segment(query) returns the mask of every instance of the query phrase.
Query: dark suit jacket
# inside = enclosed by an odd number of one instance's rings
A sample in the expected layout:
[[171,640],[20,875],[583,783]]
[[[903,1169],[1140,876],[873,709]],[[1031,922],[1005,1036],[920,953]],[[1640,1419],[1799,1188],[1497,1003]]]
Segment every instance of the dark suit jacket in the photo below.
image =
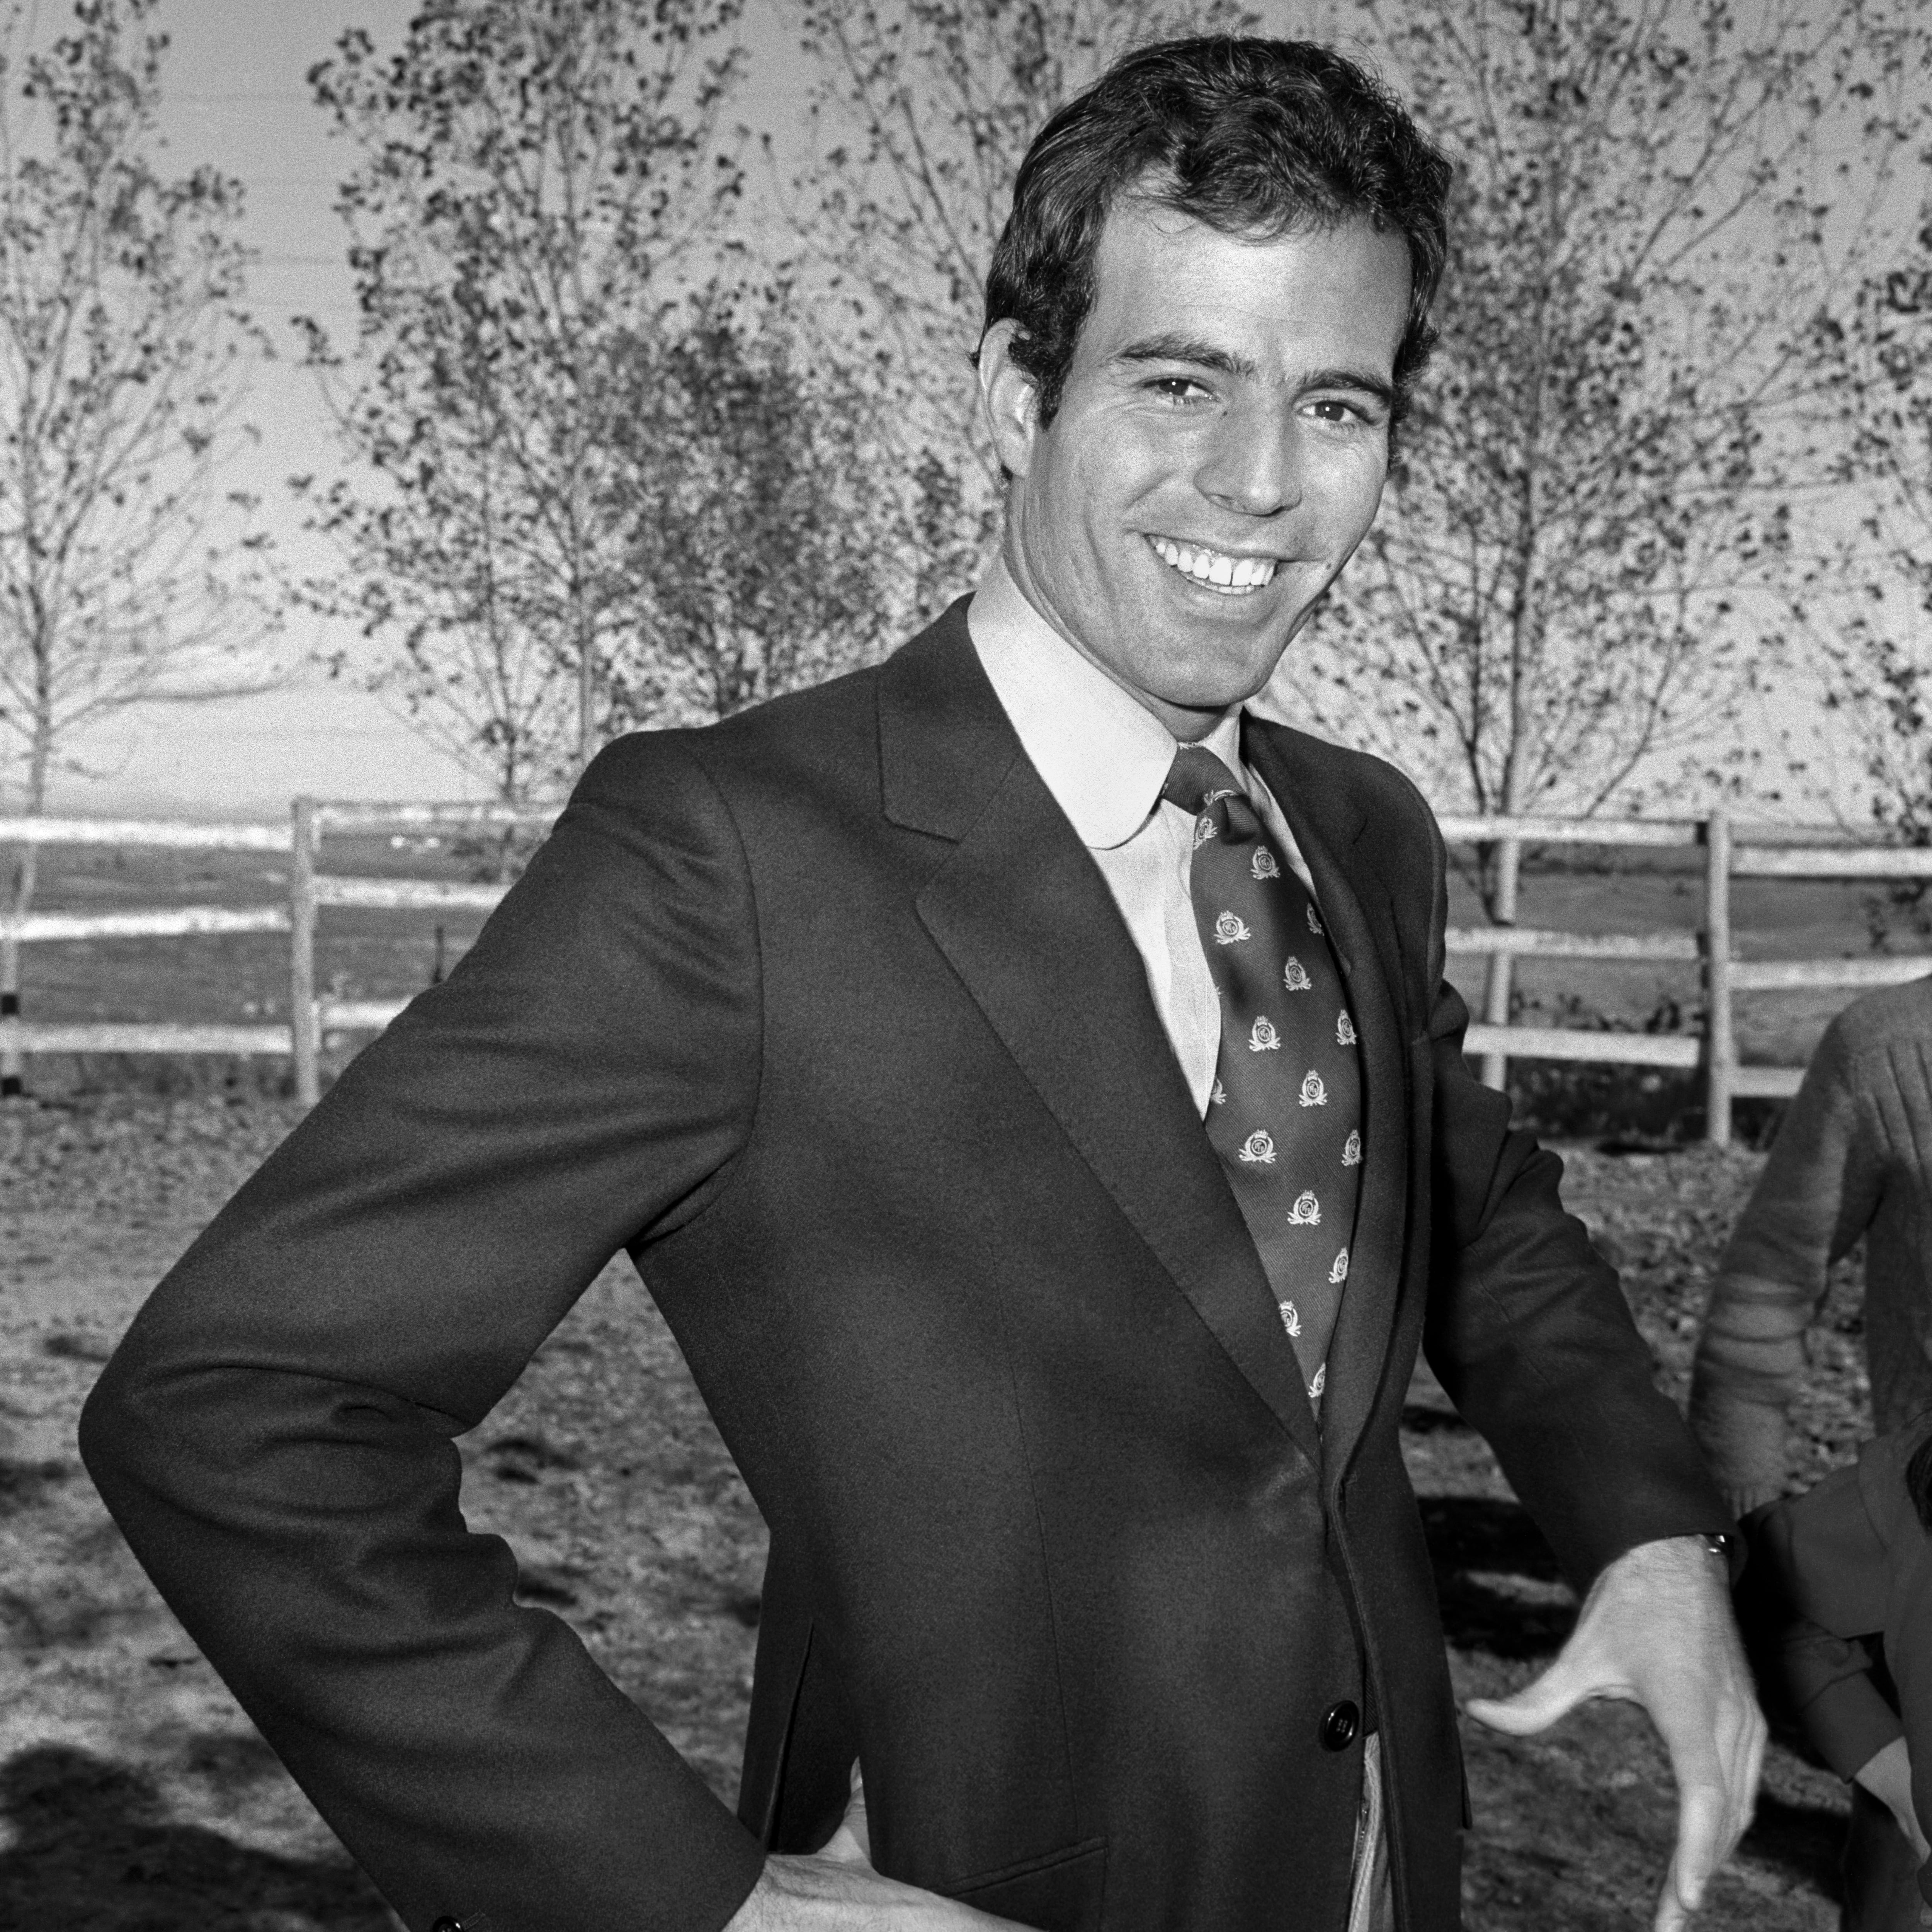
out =
[[[1906,1464],[1925,1433],[1922,1421],[1864,1444],[1856,1465],[1833,1472],[1806,1494],[1778,1502],[1748,1518],[1751,1552],[1740,1605],[1783,1693],[1820,1754],[1848,1780],[1881,1748],[1903,1735],[1912,1761],[1913,1804],[1922,1828],[1932,1816],[1932,1539],[1920,1521],[1906,1480]],[[1920,1873],[1921,1893],[1932,1903],[1932,1863]]]
[[[610,747],[467,958],[367,1050],[156,1291],[101,1379],[82,1426],[88,1467],[172,1606],[337,1831],[410,1924],[480,1908],[502,1932],[709,1932],[739,1905],[768,1846],[808,1849],[833,1828],[856,1752],[880,1869],[1055,1932],[1271,1932],[1344,1923],[1361,1748],[1323,1748],[1323,1713],[1345,1698],[1370,1707],[1385,1741],[1397,1898],[1409,1932],[1454,1926],[1464,1795],[1430,1568],[1396,1433],[1419,1342],[1580,1584],[1630,1544],[1728,1524],[1606,1268],[1557,1202],[1558,1167],[1465,1070],[1462,1004],[1444,984],[1444,856],[1426,807],[1391,768],[1288,730],[1256,726],[1248,748],[1307,854],[1362,1041],[1366,1159],[1354,1246],[1318,1435],[1269,1289],[1103,879],[1022,751],[969,644],[962,604],[883,666],[700,731],[639,734]],[[772,1534],[739,1820],[717,1803],[554,1616],[513,1606],[511,1555],[463,1527],[454,1436],[479,1422],[608,1256],[628,1247],[671,1326]]]

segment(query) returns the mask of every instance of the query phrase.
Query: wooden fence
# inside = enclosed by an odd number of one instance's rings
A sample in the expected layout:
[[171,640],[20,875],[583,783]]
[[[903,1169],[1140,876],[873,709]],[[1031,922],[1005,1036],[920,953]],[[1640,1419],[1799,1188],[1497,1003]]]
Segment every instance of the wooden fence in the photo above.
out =
[[238,908],[196,906],[100,914],[32,914],[16,922],[0,914],[0,931],[24,942],[80,939],[170,938],[202,934],[285,932],[290,935],[290,1018],[286,1024],[195,1024],[120,1022],[38,1023],[20,1016],[0,1018],[0,1054],[113,1052],[175,1054],[286,1055],[292,1058],[297,1096],[307,1105],[318,1098],[321,1041],[328,1031],[380,1031],[407,1002],[318,998],[314,976],[317,916],[326,907],[488,910],[502,898],[506,886],[454,882],[358,878],[326,872],[317,866],[321,842],[326,832],[382,829],[432,830],[550,824],[560,807],[515,808],[500,806],[334,803],[304,798],[294,800],[287,825],[123,821],[28,818],[0,818],[0,843],[285,853],[290,859],[286,899],[278,903]]
[[[1705,1070],[1707,1138],[1721,1145],[1730,1140],[1733,1102],[1742,1097],[1789,1097],[1797,1091],[1804,1068],[1738,1064],[1732,1004],[1739,993],[1812,988],[1862,990],[1902,983],[1932,974],[1932,956],[1747,961],[1736,957],[1731,919],[1731,883],[1741,878],[1885,880],[1932,878],[1932,848],[1848,844],[1815,829],[1734,822],[1721,810],[1699,820],[1577,820],[1446,816],[1440,822],[1445,839],[1456,844],[1494,844],[1508,886],[1504,917],[1514,919],[1515,872],[1525,844],[1661,848],[1702,845],[1706,854],[1703,918],[1696,933],[1589,934],[1530,929],[1510,923],[1451,930],[1447,940],[1451,956],[1487,955],[1490,962],[1482,1020],[1469,1026],[1466,1050],[1482,1057],[1484,1081],[1502,1088],[1511,1057]],[[1699,964],[1706,998],[1702,1030],[1654,1034],[1510,1025],[1512,962],[1522,957]]]
[[[1705,1070],[1708,1138],[1727,1142],[1736,1098],[1788,1096],[1797,1090],[1802,1067],[1739,1065],[1732,1018],[1735,996],[1754,992],[1815,988],[1858,990],[1904,982],[1932,971],[1932,956],[1746,961],[1735,957],[1730,920],[1732,881],[1742,878],[1861,880],[1932,879],[1932,849],[1849,844],[1807,828],[1734,824],[1721,811],[1694,821],[1444,817],[1442,830],[1451,843],[1494,844],[1508,886],[1499,924],[1449,932],[1450,954],[1488,958],[1483,1018],[1470,1027],[1466,1044],[1491,1085],[1504,1085],[1510,1058]],[[23,818],[0,818],[0,842],[286,853],[290,861],[286,902],[238,908],[200,906],[108,914],[37,913],[0,926],[22,942],[84,939],[172,938],[207,933],[286,932],[290,935],[290,1019],[284,1024],[38,1023],[17,1016],[0,1018],[0,1054],[116,1052],[290,1056],[298,1097],[310,1104],[317,1097],[321,1042],[327,1032],[380,1030],[406,1002],[319,998],[314,978],[318,916],[327,908],[488,909],[505,888],[461,883],[356,878],[326,872],[317,865],[322,839],[330,831],[548,825],[558,808],[350,804],[298,799],[286,825],[188,824]],[[1706,854],[1703,918],[1696,932],[1593,934],[1514,925],[1516,872],[1524,846],[1532,844],[1655,848],[1702,845]],[[1702,1030],[1652,1034],[1510,1024],[1513,964],[1523,957],[1699,965],[1706,998]]]

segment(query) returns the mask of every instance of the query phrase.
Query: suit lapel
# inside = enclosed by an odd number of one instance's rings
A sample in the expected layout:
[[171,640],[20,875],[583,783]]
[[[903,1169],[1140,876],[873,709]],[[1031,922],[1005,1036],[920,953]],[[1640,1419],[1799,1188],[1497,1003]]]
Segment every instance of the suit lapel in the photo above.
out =
[[1019,746],[969,644],[961,604],[886,665],[880,681],[880,742],[886,813],[896,822],[957,841],[917,898],[918,916],[1012,1058],[1087,1165],[1243,1374],[1313,1463],[1320,1462],[1319,1436],[1263,1269],[1196,1112],[1148,988],[1144,967],[1098,869]]
[[1400,968],[1388,908],[1377,875],[1358,848],[1370,827],[1347,788],[1310,771],[1310,760],[1290,755],[1289,740],[1315,748],[1315,742],[1251,720],[1244,734],[1244,751],[1282,807],[1312,873],[1316,897],[1342,968],[1360,1042],[1363,1074],[1364,1170],[1348,1280],[1330,1351],[1330,1372],[1322,1428],[1328,1470],[1337,1474],[1344,1468],[1376,1402],[1394,1322],[1406,1222],[1408,1110],[1405,1040],[1391,992]]

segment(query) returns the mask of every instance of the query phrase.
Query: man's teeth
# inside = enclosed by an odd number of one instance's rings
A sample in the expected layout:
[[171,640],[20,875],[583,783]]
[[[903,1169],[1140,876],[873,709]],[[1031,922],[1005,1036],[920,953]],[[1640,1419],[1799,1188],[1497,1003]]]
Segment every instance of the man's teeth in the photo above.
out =
[[1271,580],[1277,566],[1276,559],[1250,557],[1237,557],[1204,548],[1178,544],[1162,538],[1150,538],[1152,547],[1167,564],[1203,585],[1232,596],[1258,590]]

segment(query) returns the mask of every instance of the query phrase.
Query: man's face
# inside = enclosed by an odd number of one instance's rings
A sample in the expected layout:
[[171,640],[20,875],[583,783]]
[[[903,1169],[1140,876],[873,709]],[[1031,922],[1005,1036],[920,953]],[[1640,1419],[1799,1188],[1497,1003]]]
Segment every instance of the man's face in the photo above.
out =
[[1030,383],[1010,360],[1013,324],[998,324],[980,358],[988,415],[1000,458],[1012,472],[1004,557],[1020,588],[1060,632],[1185,740],[1202,735],[1226,709],[1254,694],[1371,525],[1386,476],[1394,360],[1406,323],[1410,274],[1405,242],[1361,223],[1265,241],[1232,238],[1188,218],[1123,197],[1108,217],[1096,255],[1096,292],[1052,424],[1037,427]]

